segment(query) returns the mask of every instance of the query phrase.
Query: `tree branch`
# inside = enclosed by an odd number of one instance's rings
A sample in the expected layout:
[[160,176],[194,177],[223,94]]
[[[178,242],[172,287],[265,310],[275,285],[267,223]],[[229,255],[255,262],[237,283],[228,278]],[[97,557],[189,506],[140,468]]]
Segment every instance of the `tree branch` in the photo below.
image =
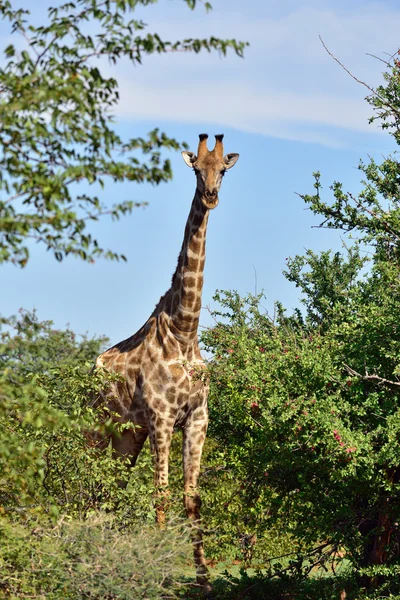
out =
[[364,86],[370,91],[372,95],[377,97],[383,104],[385,106],[389,108],[400,118],[400,113],[393,105],[388,103],[376,90],[363,81],[359,79],[348,69],[345,66],[328,48],[324,42],[321,36],[318,36],[324,48],[334,61],[338,63],[341,68],[353,79],[358,83]]
[[363,375],[359,373],[346,364],[344,364],[345,369],[350,375],[358,378],[364,381],[368,381],[389,387],[400,388],[400,382],[395,382],[379,376],[375,374],[374,375],[370,375],[367,373]]

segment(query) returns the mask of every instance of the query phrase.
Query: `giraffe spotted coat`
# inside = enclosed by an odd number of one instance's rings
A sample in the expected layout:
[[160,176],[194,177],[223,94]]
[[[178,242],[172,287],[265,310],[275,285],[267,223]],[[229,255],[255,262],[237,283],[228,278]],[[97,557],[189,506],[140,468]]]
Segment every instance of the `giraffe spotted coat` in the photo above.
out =
[[[210,210],[217,206],[219,190],[224,173],[236,163],[238,154],[223,155],[222,135],[218,135],[212,152],[207,149],[207,135],[201,133],[197,156],[190,152],[182,152],[185,163],[195,171],[197,184],[185,230],[184,239],[170,288],[160,300],[150,317],[137,333],[99,355],[96,366],[122,375],[123,379],[113,384],[105,401],[121,422],[131,422],[134,426],[112,439],[114,455],[130,457],[132,467],[145,441],[149,436],[155,471],[157,522],[164,523],[168,481],[168,462],[173,429],[180,426],[183,432],[184,501],[187,516],[197,523],[200,519],[200,499],[197,487],[202,451],[207,429],[208,419],[207,401],[208,391],[207,377],[200,374],[206,368],[198,347],[198,327],[201,307],[207,226]],[[209,587],[202,543],[201,532],[198,528],[193,540],[198,581],[206,591]]]

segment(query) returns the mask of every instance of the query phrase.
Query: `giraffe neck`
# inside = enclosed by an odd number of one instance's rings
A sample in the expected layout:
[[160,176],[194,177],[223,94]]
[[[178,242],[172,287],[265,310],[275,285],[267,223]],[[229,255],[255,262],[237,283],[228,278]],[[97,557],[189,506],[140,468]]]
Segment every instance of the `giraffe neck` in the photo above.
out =
[[206,234],[209,211],[203,204],[196,189],[196,191],[186,225],[183,243],[178,259],[177,267],[172,279],[171,287],[165,298],[165,308],[170,317],[170,331],[182,343],[192,344],[196,340],[201,308],[201,302],[203,283],[203,275],[205,259]]

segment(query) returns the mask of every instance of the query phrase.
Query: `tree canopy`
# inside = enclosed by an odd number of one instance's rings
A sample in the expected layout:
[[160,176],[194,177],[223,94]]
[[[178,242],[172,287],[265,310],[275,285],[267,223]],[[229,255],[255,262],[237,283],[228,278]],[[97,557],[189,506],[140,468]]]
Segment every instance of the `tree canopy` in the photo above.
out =
[[[113,113],[119,99],[118,80],[102,73],[102,60],[107,59],[113,66],[123,59],[140,66],[148,55],[181,51],[197,53],[201,51],[217,51],[224,55],[231,50],[241,57],[246,43],[212,37],[202,39],[164,40],[140,19],[131,16],[139,6],[148,6],[156,0],[77,0],[47,10],[47,23],[35,26],[30,9],[15,9],[11,0],[0,0],[0,17],[9,22],[12,35],[19,37],[4,50],[4,63],[0,68],[0,262],[10,262],[23,267],[28,263],[30,240],[38,242],[52,252],[58,261],[71,254],[90,262],[100,256],[112,259],[126,259],[111,249],[104,249],[91,231],[90,223],[109,213],[113,219],[130,212],[137,203],[131,200],[112,205],[101,200],[98,193],[106,184],[106,180],[157,184],[172,177],[170,161],[163,154],[163,150],[178,150],[182,143],[155,128],[146,138],[125,138],[118,133]],[[93,193],[82,191],[82,182],[93,187]],[[196,0],[184,0],[189,9],[196,8]]]
[[[379,597],[399,593],[400,545],[400,407],[400,255],[399,250],[400,222],[399,165],[398,154],[394,152],[379,164],[373,159],[358,165],[363,177],[359,193],[347,192],[343,184],[336,181],[330,187],[332,199],[325,199],[320,173],[315,173],[315,193],[301,196],[324,226],[351,233],[342,253],[306,251],[306,255],[289,258],[285,275],[300,290],[303,308],[290,314],[278,303],[273,318],[263,310],[261,297],[242,298],[235,292],[218,293],[217,298],[222,306],[215,314],[217,325],[204,333],[203,340],[214,359],[211,364],[211,433],[218,441],[238,483],[231,506],[231,524],[246,523],[249,530],[260,535],[271,526],[278,526],[295,539],[291,567],[271,566],[271,573],[295,573],[302,578],[317,565],[334,569],[344,556],[352,567],[351,575],[357,583],[354,597]],[[375,112],[371,120],[378,120],[399,144],[400,110],[400,63],[396,55],[387,66],[385,81],[368,99]]]

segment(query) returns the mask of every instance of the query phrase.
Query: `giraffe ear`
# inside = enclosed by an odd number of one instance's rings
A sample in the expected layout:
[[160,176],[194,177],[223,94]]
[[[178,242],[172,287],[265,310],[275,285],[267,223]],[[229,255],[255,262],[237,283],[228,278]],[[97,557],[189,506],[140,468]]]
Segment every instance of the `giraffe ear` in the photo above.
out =
[[182,156],[186,164],[191,168],[193,168],[193,164],[196,162],[197,158],[197,157],[194,153],[187,151],[182,151]]
[[239,157],[239,154],[235,153],[231,153],[224,156],[225,169],[229,169],[234,166],[237,161]]

